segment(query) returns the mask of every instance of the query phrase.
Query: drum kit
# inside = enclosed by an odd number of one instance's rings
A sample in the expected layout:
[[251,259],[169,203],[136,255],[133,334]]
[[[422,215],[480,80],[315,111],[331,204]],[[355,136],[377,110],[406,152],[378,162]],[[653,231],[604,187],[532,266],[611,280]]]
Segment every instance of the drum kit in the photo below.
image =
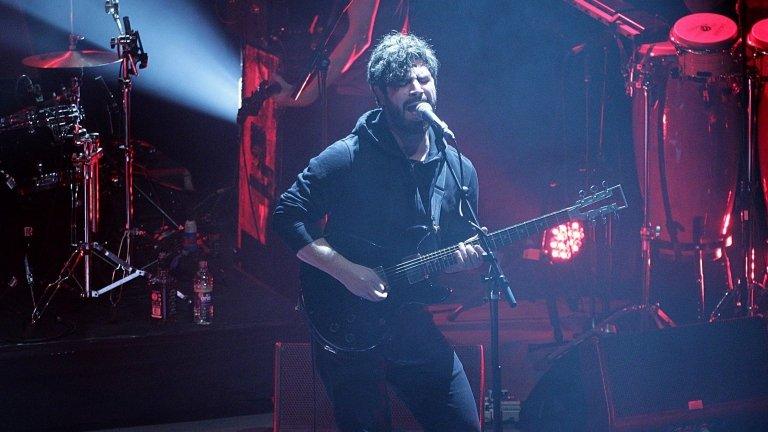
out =
[[[52,280],[40,290],[31,266],[33,252],[28,245],[34,231],[31,223],[23,221],[26,246],[23,258],[24,280],[30,293],[33,307],[29,322],[30,327],[38,323],[58,292],[65,286],[78,290],[81,297],[95,298],[147,273],[131,264],[132,237],[136,235],[133,210],[134,143],[130,136],[130,96],[132,76],[147,65],[147,55],[143,49],[138,31],[131,29],[129,17],[120,18],[116,2],[107,2],[108,10],[118,25],[119,35],[111,39],[111,46],[116,52],[76,49],[76,44],[82,37],[70,34],[69,50],[29,56],[23,59],[23,65],[40,70],[54,70],[70,76],[69,85],[54,93],[52,98],[44,101],[38,86],[33,86],[31,80],[24,76],[28,89],[36,94],[34,104],[9,115],[0,117],[0,163],[0,177],[6,188],[4,193],[34,201],[44,191],[67,191],[69,207],[69,233],[71,253]],[[122,87],[122,130],[120,142],[113,146],[103,146],[100,134],[89,131],[81,124],[86,115],[81,103],[80,88],[84,70],[119,63],[121,68],[118,80]],[[104,183],[100,175],[101,160],[107,152],[120,152],[123,165],[120,170],[125,177],[113,182],[123,189],[125,201],[125,215],[119,251],[113,252],[94,240],[100,229],[100,188]],[[103,281],[92,278],[94,258],[99,258],[110,266],[113,275],[105,287],[97,287]],[[23,282],[12,274],[7,282],[8,288]],[[31,152],[33,137],[45,144]],[[16,144],[24,150],[20,152],[8,150]],[[45,210],[46,202],[36,206]],[[55,247],[49,243],[41,248]],[[38,199],[47,201],[49,195]]]
[[[759,198],[768,202],[768,195],[755,199],[757,165],[754,159],[759,155],[763,190],[768,191],[768,125],[768,107],[768,19],[757,22],[743,39],[738,24],[726,16],[712,13],[695,13],[678,19],[670,29],[668,41],[638,45],[628,66],[627,91],[633,101],[633,137],[639,181],[644,201],[641,234],[643,265],[642,305],[650,306],[652,260],[664,255],[676,257],[692,256],[697,263],[698,316],[702,320],[714,320],[730,314],[724,309],[737,307],[741,315],[753,316],[766,313],[758,298],[765,297],[765,280],[756,280],[765,274],[765,258],[759,256],[766,247],[756,240],[759,228],[756,218]],[[713,309],[707,303],[704,264],[708,258],[724,260],[727,277],[724,295]],[[740,267],[732,270],[727,250],[733,244],[738,245]],[[735,224],[739,229],[734,242]]]

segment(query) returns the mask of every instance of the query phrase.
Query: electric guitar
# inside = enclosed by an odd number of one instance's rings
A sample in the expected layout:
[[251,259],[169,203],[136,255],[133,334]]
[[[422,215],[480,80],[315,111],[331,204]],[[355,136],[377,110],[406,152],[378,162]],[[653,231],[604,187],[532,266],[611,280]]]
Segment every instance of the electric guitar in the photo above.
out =
[[[400,307],[408,303],[429,304],[443,301],[451,291],[431,283],[430,276],[441,272],[453,265],[458,244],[438,250],[414,254],[432,231],[426,227],[413,227],[404,234],[401,248],[396,249],[386,248],[361,238],[347,235],[334,235],[325,238],[330,245],[349,260],[374,270],[387,286],[388,298],[379,302],[372,302],[354,295],[332,276],[305,263],[301,270],[302,306],[312,332],[318,341],[331,351],[366,351],[374,348],[386,339],[390,320],[396,316]],[[583,197],[570,207],[487,234],[487,239],[492,251],[565,222],[577,220],[584,221],[596,221],[627,207],[627,203],[621,185],[616,185]],[[464,243],[479,244],[479,239],[475,237]]]

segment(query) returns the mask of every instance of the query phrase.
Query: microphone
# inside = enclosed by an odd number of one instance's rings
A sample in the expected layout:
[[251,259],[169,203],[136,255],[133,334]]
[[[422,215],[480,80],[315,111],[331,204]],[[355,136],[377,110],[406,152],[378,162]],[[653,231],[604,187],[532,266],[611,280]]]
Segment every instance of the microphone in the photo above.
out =
[[416,106],[415,111],[420,114],[422,119],[438,129],[442,132],[444,136],[449,137],[453,141],[455,141],[455,136],[453,132],[448,128],[447,124],[440,119],[436,114],[430,104],[426,102],[421,102]]
[[119,5],[119,0],[106,0],[105,3],[105,13],[112,15],[118,13]]
[[120,20],[119,9],[119,0],[105,0],[105,13],[111,15],[117,26],[120,34],[124,34],[122,24]]

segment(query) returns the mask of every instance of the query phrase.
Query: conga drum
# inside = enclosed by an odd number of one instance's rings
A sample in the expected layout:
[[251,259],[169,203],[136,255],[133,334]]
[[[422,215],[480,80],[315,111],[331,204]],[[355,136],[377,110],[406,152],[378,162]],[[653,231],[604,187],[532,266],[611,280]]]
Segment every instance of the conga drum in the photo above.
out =
[[677,49],[680,74],[686,77],[696,79],[714,79],[723,78],[733,73],[736,65],[732,51],[738,36],[738,25],[728,17],[712,13],[698,13],[685,16],[677,21],[671,29],[669,39]]
[[756,77],[758,100],[757,111],[756,115],[757,121],[756,131],[757,135],[758,158],[759,162],[762,188],[764,195],[765,202],[768,206],[768,86],[765,85],[768,80],[768,19],[764,19],[754,24],[747,38],[747,42],[751,57],[751,61]]
[[[648,81],[648,148],[646,161],[645,142],[645,96],[642,90],[633,93],[633,136],[639,183],[648,207],[647,221],[652,225],[662,227],[657,245],[661,248],[692,251],[696,244],[717,245],[725,238],[737,184],[738,159],[744,121],[738,86],[733,85],[731,47],[735,40],[736,25],[726,17],[713,14],[695,14],[683,18],[676,23],[670,34],[670,43],[675,49],[667,49],[653,59],[662,72],[653,73]],[[648,166],[648,190],[644,190],[646,162]]]

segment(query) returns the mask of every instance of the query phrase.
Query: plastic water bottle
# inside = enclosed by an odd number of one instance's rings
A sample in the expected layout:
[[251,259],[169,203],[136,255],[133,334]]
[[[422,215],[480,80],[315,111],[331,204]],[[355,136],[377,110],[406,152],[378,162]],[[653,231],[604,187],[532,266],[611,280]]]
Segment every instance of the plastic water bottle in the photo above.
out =
[[207,325],[211,324],[214,315],[213,296],[213,291],[214,283],[213,278],[208,269],[208,262],[203,260],[198,262],[198,270],[194,277],[193,290],[194,297],[193,300],[193,305],[194,323],[202,325]]

